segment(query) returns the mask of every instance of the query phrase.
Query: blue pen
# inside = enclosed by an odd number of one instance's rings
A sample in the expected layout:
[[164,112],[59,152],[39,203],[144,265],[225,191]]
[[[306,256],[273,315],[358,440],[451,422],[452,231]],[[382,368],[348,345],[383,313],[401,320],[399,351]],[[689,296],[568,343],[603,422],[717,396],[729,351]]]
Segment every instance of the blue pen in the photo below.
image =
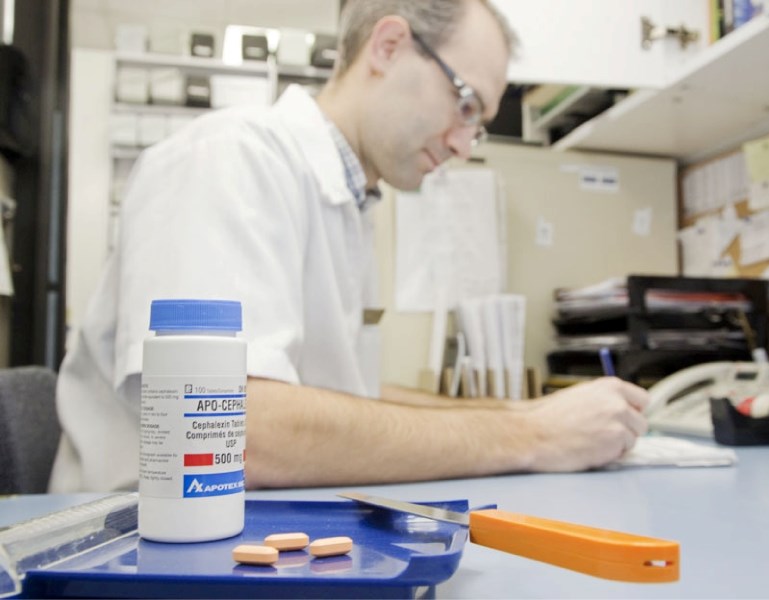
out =
[[600,359],[602,366],[603,371],[605,376],[616,376],[616,374],[612,358],[610,349],[607,347],[602,347],[599,352]]

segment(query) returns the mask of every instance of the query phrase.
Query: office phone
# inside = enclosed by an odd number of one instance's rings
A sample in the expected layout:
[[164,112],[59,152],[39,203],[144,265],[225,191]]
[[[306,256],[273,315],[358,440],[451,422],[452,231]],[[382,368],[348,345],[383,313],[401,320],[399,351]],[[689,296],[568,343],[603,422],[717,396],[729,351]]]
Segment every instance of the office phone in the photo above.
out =
[[714,429],[711,417],[711,398],[727,398],[739,410],[745,410],[748,403],[763,396],[764,401],[769,395],[769,363],[747,362],[712,362],[693,366],[674,373],[653,385],[649,390],[651,401],[646,411],[650,429],[665,433],[708,437],[712,438]]

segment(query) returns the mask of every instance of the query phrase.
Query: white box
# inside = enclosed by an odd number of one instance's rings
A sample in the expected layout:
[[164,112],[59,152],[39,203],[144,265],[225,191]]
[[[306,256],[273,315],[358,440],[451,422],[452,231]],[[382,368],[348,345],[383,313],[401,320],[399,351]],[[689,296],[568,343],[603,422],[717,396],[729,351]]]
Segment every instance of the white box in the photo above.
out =
[[168,135],[167,116],[163,115],[141,115],[139,118],[139,144],[142,146],[148,146],[160,141]]
[[261,106],[269,106],[272,102],[272,86],[266,77],[250,76],[212,75],[210,79],[211,89],[211,108],[220,108],[242,104]]
[[110,123],[110,143],[118,145],[134,146],[138,145],[138,118],[136,114],[123,113],[111,114]]
[[158,24],[153,24],[149,40],[149,47],[152,53],[157,53],[177,55],[181,56],[188,54],[190,35],[188,30],[175,26],[165,26]]
[[311,48],[314,42],[314,36],[309,31],[298,29],[282,28],[280,31],[280,37],[277,54],[277,61],[279,65],[289,65],[308,66],[310,63]]
[[122,67],[118,69],[116,76],[116,89],[115,93],[116,99],[120,102],[138,103],[145,104],[149,102],[149,74],[147,70],[143,68],[129,67]]
[[152,102],[156,104],[183,104],[185,100],[185,79],[179,68],[155,68],[150,71],[149,94]]

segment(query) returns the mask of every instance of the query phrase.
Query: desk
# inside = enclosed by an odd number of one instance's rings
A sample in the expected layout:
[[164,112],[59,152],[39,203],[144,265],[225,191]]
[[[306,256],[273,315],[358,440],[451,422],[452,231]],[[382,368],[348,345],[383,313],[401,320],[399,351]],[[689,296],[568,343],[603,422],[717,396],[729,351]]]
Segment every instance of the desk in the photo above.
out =
[[[649,468],[569,474],[540,474],[354,488],[400,499],[423,501],[468,498],[472,507],[493,503],[506,510],[679,541],[681,545],[681,580],[672,584],[631,584],[602,580],[468,543],[455,576],[436,588],[437,598],[755,598],[769,595],[769,584],[763,566],[769,545],[769,447],[738,448],[739,462],[736,467],[695,469]],[[91,499],[96,495],[10,497],[0,502],[0,526]],[[345,487],[249,492],[251,498],[274,499],[328,500]]]

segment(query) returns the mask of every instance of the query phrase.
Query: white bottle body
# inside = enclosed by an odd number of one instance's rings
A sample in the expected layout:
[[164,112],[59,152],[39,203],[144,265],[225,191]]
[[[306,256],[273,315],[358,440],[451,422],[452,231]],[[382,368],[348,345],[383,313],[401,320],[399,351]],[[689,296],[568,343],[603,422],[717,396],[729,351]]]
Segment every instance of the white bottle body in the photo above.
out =
[[164,542],[194,542],[220,539],[237,535],[244,527],[245,492],[244,481],[246,376],[246,343],[230,332],[207,332],[188,331],[164,333],[146,340],[143,349],[142,400],[140,424],[139,533],[142,538]]

